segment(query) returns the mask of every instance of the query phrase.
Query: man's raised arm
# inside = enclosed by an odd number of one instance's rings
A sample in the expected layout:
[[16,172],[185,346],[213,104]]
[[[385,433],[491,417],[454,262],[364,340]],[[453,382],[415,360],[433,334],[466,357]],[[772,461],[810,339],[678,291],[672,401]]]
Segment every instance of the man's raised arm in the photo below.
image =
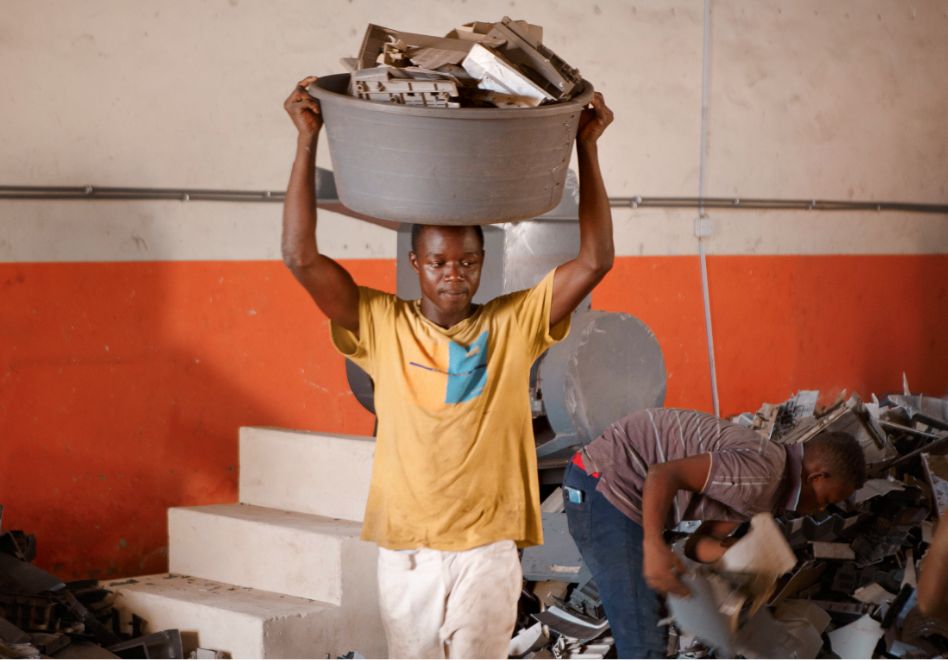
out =
[[613,119],[613,113],[605,104],[602,94],[596,92],[591,103],[593,107],[582,112],[576,138],[580,186],[579,218],[580,230],[580,249],[576,258],[559,266],[554,276],[550,322],[551,327],[568,316],[591,291],[612,267],[614,256],[613,232],[611,212],[598,161],[597,140]]
[[285,263],[327,317],[344,328],[357,333],[359,328],[359,291],[351,275],[336,261],[319,253],[316,238],[316,222],[315,161],[318,136],[322,123],[318,102],[309,95],[305,88],[317,78],[309,77],[300,82],[284,103],[284,107],[299,132],[296,153],[285,198],[283,218],[282,254]]

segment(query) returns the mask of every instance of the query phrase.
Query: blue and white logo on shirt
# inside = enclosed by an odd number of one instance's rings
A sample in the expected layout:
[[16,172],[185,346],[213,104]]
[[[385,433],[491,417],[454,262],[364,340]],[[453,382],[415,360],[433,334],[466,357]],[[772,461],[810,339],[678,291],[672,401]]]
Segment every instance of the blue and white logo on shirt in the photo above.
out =
[[[448,339],[448,364],[446,369],[424,364],[417,361],[410,361],[408,365],[430,372],[447,375],[447,380],[444,400],[444,404],[456,404],[465,402],[475,398],[483,392],[487,377],[487,348],[489,332],[485,331],[468,347]],[[424,388],[440,398],[437,392],[428,389],[435,384],[431,383]]]
[[467,348],[453,341],[449,342],[449,364],[445,403],[451,404],[465,402],[477,397],[483,392],[487,376],[487,349],[488,333],[486,330]]

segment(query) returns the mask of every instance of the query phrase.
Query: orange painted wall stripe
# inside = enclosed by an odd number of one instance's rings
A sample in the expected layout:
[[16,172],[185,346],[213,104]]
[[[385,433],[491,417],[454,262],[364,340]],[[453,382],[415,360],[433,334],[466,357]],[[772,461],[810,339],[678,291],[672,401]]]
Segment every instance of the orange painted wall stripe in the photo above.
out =
[[[798,256],[718,256],[709,258],[709,276],[721,412],[726,415],[757,409],[762,401],[780,402],[799,389],[820,389],[824,399],[833,399],[843,389],[866,397],[901,390],[901,375],[904,370],[914,391],[940,396],[948,393],[948,255],[856,255]],[[595,308],[629,312],[637,316],[655,332],[663,349],[669,379],[666,405],[712,409],[698,258],[692,257],[622,257],[592,297]]]
[[[243,425],[270,425],[362,434],[372,433],[372,417],[347,393],[343,363],[330,347],[324,318],[280,262],[29,264],[1,265],[0,425],[4,443],[0,456],[0,502],[6,505],[4,525],[38,534],[38,564],[65,578],[137,575],[166,569],[166,508],[175,505],[235,501],[238,428]],[[395,280],[394,261],[356,261],[347,265],[360,282],[382,287]]]
[[[236,500],[237,430],[241,425],[269,425],[358,434],[370,434],[373,421],[348,392],[342,360],[332,350],[322,315],[279,262],[228,262],[0,264],[0,503],[6,504],[4,527],[24,529],[39,536],[38,564],[64,578],[132,576],[166,568],[166,508]],[[722,409],[727,414],[756,409],[762,401],[779,401],[800,388],[819,388],[832,397],[841,387],[867,395],[899,390],[904,369],[915,390],[939,395],[948,391],[948,256],[837,256],[713,257],[709,265]],[[634,313],[652,328],[662,345],[669,374],[667,404],[711,409],[697,258],[691,257],[624,257],[593,294],[595,308]],[[395,283],[393,260],[346,262],[358,282],[391,290]]]

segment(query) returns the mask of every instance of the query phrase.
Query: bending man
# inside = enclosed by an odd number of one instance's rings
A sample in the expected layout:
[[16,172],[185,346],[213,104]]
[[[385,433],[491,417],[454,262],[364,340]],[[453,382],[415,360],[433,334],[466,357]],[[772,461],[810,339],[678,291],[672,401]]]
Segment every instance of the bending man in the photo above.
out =
[[720,538],[757,513],[791,510],[809,514],[850,496],[865,480],[865,459],[860,445],[848,434],[824,432],[803,445],[786,446],[768,441],[754,431],[710,415],[691,410],[655,409],[639,411],[617,422],[573,457],[563,480],[569,528],[597,584],[620,657],[665,657],[665,645],[659,622],[659,593],[688,594],[678,577],[683,565],[663,540],[664,531],[683,520],[713,521],[702,526],[710,533],[696,544],[696,560],[713,561],[725,551]]

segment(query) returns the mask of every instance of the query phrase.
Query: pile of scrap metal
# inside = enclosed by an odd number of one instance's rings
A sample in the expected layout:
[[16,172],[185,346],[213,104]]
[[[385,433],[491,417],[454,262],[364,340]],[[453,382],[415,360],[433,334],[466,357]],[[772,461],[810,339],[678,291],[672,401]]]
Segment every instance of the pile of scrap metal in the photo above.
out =
[[[948,624],[923,616],[915,605],[919,568],[931,542],[935,524],[948,507],[948,400],[911,394],[906,385],[904,393],[865,403],[857,397],[841,398],[823,410],[817,407],[818,391],[804,391],[780,405],[765,404],[756,414],[742,414],[734,420],[755,429],[771,441],[785,444],[804,442],[823,429],[849,432],[859,440],[866,454],[868,481],[849,500],[812,517],[758,515],[735,532],[736,541],[716,564],[700,564],[686,559],[688,542],[699,521],[682,522],[668,537],[690,570],[683,579],[693,592],[689,599],[668,598],[668,657],[922,658],[948,655]],[[520,619],[510,649],[511,657],[614,657],[609,628],[594,585],[566,528],[561,493],[556,492],[543,502],[544,545],[523,551],[524,587]]]
[[572,539],[569,534],[561,489],[556,489],[542,504],[542,521],[544,532],[544,545],[525,548],[522,557],[524,586],[520,601],[517,627],[509,648],[509,657],[524,658],[595,658],[614,657],[614,644],[596,587]]
[[498,23],[473,22],[462,26],[441,37],[403,32],[371,24],[367,28],[358,57],[342,59],[342,64],[350,74],[350,94],[370,101],[441,108],[474,107],[531,107],[568,100],[581,83],[580,73],[542,44],[542,27],[505,17]]
[[[112,594],[92,580],[64,583],[54,576],[32,565],[36,550],[35,537],[19,530],[0,532],[0,658],[80,657],[97,658],[183,658],[182,641],[178,630],[169,630],[146,635],[141,634],[142,619],[133,618],[133,630],[127,635],[119,631],[118,613],[112,606]],[[0,523],[2,523],[2,506],[0,506]]]

